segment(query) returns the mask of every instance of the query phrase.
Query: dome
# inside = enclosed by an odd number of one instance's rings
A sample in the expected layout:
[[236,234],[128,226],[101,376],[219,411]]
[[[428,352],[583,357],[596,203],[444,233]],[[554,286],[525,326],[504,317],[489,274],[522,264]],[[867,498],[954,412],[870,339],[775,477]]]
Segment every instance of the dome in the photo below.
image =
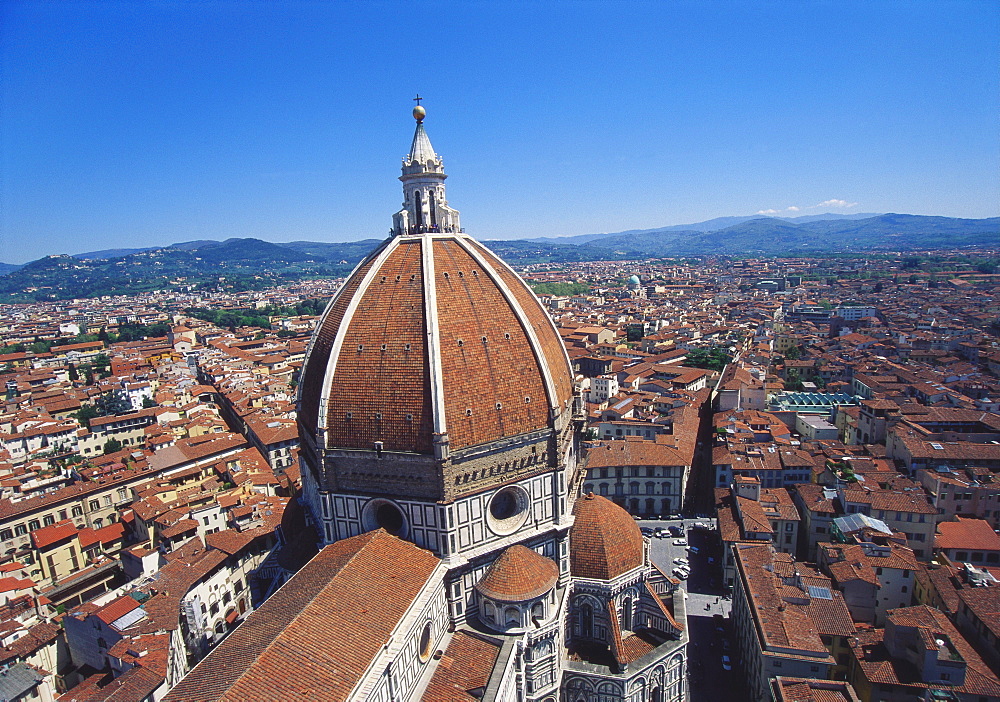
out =
[[553,588],[558,578],[558,568],[555,562],[522,545],[514,545],[505,550],[493,564],[475,587],[480,594],[489,599],[507,602],[521,602],[540,597]]
[[327,308],[314,333],[301,376],[298,414],[301,431],[321,449],[357,449],[430,454],[437,444],[449,444],[451,452],[554,426],[551,421],[570,406],[574,388],[568,358],[556,329],[534,294],[512,269],[475,240],[459,232],[395,236],[385,241],[357,267]]
[[609,580],[644,564],[644,540],[636,522],[625,510],[606,498],[591,493],[576,501],[574,511],[575,521],[570,531],[570,550],[571,572],[574,577]]
[[633,287],[637,287],[641,285],[641,281],[639,277],[633,274],[628,280],[628,284]]

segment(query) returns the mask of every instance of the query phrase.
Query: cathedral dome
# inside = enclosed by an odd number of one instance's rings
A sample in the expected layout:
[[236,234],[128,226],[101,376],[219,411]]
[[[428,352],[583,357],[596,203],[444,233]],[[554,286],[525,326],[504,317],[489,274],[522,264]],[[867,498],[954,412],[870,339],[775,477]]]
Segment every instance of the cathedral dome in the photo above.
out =
[[410,153],[403,161],[404,207],[394,218],[393,234],[361,262],[329,305],[318,323],[301,373],[298,417],[302,434],[318,451],[337,449],[433,454],[439,459],[460,450],[554,427],[555,418],[572,408],[573,380],[568,358],[559,335],[547,313],[524,281],[491,251],[465,234],[458,224],[458,213],[444,201],[443,168],[419,120]]
[[574,510],[575,521],[570,531],[570,550],[571,572],[574,577],[609,580],[644,564],[644,539],[636,522],[625,510],[606,498],[591,493],[577,500]]
[[522,545],[514,545],[504,551],[494,563],[476,586],[476,590],[485,597],[504,602],[520,602],[533,599],[541,596],[553,588],[558,578],[558,567],[555,562]]
[[432,453],[435,441],[446,437],[452,451],[548,427],[552,416],[566,410],[572,397],[572,377],[560,337],[546,313],[527,285],[501,260],[472,238],[458,234],[399,236],[387,240],[356,269],[321,318],[302,372],[299,415],[301,429],[330,448],[379,449],[389,451]]

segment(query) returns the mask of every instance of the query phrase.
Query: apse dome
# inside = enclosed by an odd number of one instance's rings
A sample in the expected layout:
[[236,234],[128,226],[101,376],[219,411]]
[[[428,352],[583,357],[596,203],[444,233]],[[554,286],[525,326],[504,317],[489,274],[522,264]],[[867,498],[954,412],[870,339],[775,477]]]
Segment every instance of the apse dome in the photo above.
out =
[[644,539],[638,526],[632,516],[622,508],[606,498],[591,493],[577,500],[574,510],[575,521],[570,531],[571,574],[576,577],[604,580],[610,580],[626,572],[643,565],[645,561]]

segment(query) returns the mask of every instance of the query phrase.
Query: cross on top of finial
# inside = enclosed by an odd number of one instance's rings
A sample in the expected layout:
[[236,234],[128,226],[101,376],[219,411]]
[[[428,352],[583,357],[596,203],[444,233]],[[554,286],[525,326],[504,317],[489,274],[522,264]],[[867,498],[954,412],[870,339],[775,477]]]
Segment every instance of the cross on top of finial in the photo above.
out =
[[426,111],[419,102],[423,99],[418,93],[413,100],[417,103],[412,112],[413,116],[417,121],[419,123],[421,123],[426,115]]

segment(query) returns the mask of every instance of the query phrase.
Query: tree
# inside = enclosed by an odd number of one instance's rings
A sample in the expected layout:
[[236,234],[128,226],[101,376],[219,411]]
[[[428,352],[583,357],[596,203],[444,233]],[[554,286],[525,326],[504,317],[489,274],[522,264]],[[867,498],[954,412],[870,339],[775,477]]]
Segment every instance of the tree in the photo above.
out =
[[89,428],[91,419],[98,417],[100,414],[96,408],[92,405],[85,405],[73,415],[81,425]]
[[786,378],[787,378],[784,383],[785,390],[792,391],[801,391],[803,388],[803,384],[798,371],[794,369],[787,371]]
[[110,438],[104,445],[103,448],[103,452],[105,455],[115,453],[122,450],[123,444],[118,440],[114,438]]
[[74,382],[79,380],[79,373],[76,367],[73,363],[68,363],[68,379]]
[[157,406],[156,402],[153,398],[146,396],[148,397],[143,397],[142,406],[143,409],[152,408]]
[[720,349],[714,348],[710,350],[702,349],[692,349],[687,352],[684,364],[687,367],[699,368],[717,371],[722,371],[731,360],[730,356]]

